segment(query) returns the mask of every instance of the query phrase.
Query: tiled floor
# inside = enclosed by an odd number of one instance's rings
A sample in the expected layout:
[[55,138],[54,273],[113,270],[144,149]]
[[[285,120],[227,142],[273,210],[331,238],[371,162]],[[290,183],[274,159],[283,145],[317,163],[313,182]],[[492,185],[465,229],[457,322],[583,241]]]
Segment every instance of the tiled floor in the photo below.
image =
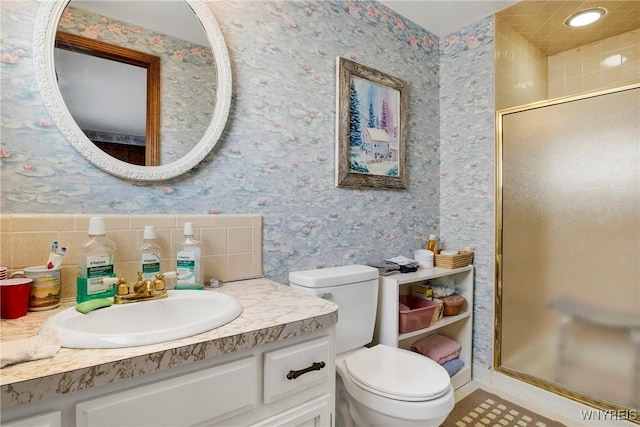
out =
[[[474,380],[455,391],[455,397],[457,402],[479,387],[489,392],[496,394],[503,398],[548,418],[552,419],[571,427],[638,427],[638,424],[623,420],[611,420],[610,416],[605,418],[606,414],[589,407],[554,394],[504,375],[474,366]],[[640,417],[640,413],[636,413],[632,416]],[[591,420],[585,419],[589,417],[593,418]]]

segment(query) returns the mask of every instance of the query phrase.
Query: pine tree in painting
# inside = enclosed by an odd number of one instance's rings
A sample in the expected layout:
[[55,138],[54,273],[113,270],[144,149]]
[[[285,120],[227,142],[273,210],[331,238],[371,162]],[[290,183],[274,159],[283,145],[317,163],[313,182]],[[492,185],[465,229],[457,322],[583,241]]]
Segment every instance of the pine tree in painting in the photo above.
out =
[[380,123],[380,128],[386,130],[387,130],[387,123],[388,105],[386,101],[387,100],[383,100],[382,107],[382,111]]
[[361,121],[360,110],[360,101],[356,90],[353,80],[350,85],[350,147],[358,147],[362,145]]
[[369,105],[369,110],[368,127],[371,128],[376,128],[376,118],[374,110],[373,102],[370,102]]
[[381,129],[384,129],[386,131],[390,138],[396,137],[395,130],[393,113],[389,104],[388,100],[383,100],[382,108],[382,112]]

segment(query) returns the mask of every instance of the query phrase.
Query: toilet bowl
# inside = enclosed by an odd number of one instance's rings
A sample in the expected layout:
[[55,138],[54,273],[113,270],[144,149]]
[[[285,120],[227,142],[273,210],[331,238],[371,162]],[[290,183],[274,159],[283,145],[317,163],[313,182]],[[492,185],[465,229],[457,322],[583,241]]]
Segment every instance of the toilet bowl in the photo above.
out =
[[414,352],[380,344],[370,347],[365,347],[373,338],[378,299],[378,270],[369,266],[353,265],[349,266],[292,272],[288,275],[291,288],[331,300],[338,305],[338,323],[336,327],[336,427],[383,427],[406,426],[437,427],[443,422],[454,407],[454,394],[448,372],[435,361]]
[[[423,356],[409,351],[382,345],[377,345],[370,348],[362,348],[346,354],[337,355],[336,368],[338,375],[337,388],[336,425],[348,426],[377,426],[382,427],[405,426],[438,427],[443,422],[454,407],[454,392],[448,375],[445,369],[437,363]],[[349,410],[348,414],[339,412]]]

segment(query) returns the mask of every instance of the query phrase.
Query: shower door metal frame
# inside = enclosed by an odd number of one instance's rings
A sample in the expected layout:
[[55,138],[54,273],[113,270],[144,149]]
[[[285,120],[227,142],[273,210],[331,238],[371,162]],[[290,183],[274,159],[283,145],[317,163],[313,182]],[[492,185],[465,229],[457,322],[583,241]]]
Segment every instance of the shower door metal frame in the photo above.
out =
[[[503,163],[503,117],[509,114],[541,108],[635,89],[640,89],[640,81],[629,84],[543,101],[496,111],[495,177],[496,192],[495,231],[495,281],[493,369],[498,372],[564,397],[604,411],[623,411],[627,413],[632,410],[637,412],[637,408],[625,407],[554,383],[550,381],[502,366],[502,326],[501,322],[502,314],[502,293],[503,289],[502,276],[503,202]],[[626,420],[640,425],[640,418]]]

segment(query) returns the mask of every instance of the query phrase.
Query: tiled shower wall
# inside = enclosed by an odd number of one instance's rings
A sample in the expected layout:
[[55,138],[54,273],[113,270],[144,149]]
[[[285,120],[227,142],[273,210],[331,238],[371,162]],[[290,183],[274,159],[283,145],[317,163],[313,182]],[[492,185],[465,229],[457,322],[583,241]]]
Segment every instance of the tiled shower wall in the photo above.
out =
[[632,82],[640,79],[640,29],[629,32],[557,54],[549,57],[549,98],[553,98]]
[[547,56],[538,48],[526,39],[517,31],[502,19],[496,16],[495,21],[495,62],[496,84],[496,110],[526,104],[547,99],[548,84],[547,67]]
[[[156,233],[156,240],[162,248],[161,271],[175,270],[175,258],[176,246],[183,238],[184,222],[194,222],[195,238],[201,242],[204,280],[214,277],[226,281],[262,277],[262,215],[161,215],[104,215],[107,236],[116,243],[116,274],[131,281],[138,276],[137,250],[143,242],[143,230],[146,225],[154,225]],[[75,298],[78,257],[77,247],[88,238],[87,232],[91,215],[37,214],[0,215],[0,264],[13,271],[29,266],[46,264],[52,240],[58,240],[60,245],[69,248],[61,268],[62,298]]]

